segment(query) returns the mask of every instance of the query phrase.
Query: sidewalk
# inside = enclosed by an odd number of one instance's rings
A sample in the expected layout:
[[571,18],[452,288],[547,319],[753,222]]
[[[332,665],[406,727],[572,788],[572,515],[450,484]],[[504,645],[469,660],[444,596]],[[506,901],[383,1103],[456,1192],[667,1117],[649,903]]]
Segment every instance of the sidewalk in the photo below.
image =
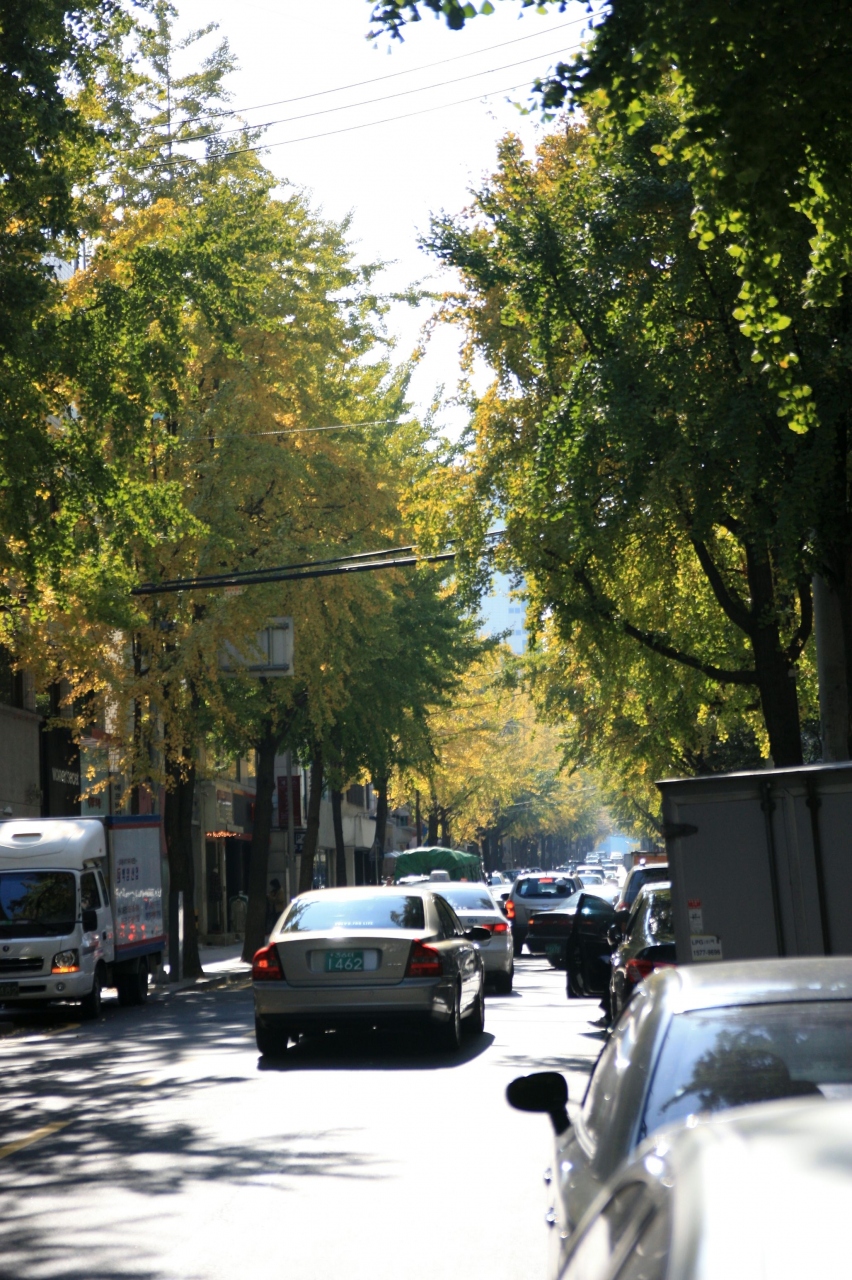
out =
[[151,989],[165,995],[193,988],[224,985],[230,981],[251,974],[251,965],[241,960],[242,942],[219,947],[215,947],[199,944],[199,954],[204,975],[200,978],[185,978],[173,984],[168,981],[169,964],[163,964],[163,978]]

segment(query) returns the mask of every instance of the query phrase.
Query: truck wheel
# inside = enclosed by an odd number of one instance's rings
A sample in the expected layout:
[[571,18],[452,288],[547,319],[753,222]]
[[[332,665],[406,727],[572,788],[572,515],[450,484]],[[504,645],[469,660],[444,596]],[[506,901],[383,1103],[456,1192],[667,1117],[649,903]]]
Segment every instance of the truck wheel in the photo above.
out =
[[146,958],[141,958],[136,971],[119,975],[116,980],[119,1004],[123,1006],[135,1006],[144,1003],[148,996],[148,970]]
[[92,989],[89,994],[84,997],[80,1004],[81,1017],[86,1020],[95,1020],[99,1018],[101,1013],[101,990],[104,976],[102,966],[98,965],[95,972]]
[[289,1031],[284,1028],[267,1024],[255,1016],[255,1032],[257,1048],[261,1055],[272,1058],[283,1056],[287,1051],[290,1035]]

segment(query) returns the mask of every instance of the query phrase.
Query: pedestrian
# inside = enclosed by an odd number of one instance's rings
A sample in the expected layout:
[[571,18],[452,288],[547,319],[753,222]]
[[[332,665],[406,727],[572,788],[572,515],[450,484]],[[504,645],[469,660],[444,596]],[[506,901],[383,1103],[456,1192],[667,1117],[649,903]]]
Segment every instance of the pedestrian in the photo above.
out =
[[241,941],[245,934],[246,921],[247,915],[247,901],[244,895],[238,894],[231,901],[231,920],[232,930],[238,941]]

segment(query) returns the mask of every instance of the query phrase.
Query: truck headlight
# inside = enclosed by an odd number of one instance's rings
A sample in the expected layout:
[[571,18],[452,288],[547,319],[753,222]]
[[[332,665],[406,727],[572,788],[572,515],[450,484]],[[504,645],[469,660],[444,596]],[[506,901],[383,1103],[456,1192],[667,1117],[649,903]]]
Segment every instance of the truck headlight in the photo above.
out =
[[57,953],[53,958],[51,968],[52,974],[75,972],[79,970],[79,954],[77,949],[70,949]]

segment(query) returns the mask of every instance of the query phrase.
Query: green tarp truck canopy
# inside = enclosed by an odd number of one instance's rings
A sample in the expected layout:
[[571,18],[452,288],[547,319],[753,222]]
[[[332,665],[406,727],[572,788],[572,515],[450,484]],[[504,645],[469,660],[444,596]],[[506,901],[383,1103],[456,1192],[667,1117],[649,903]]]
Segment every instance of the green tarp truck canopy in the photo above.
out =
[[448,872],[452,881],[464,879],[477,881],[481,879],[481,863],[477,855],[440,847],[432,847],[411,850],[400,853],[395,860],[394,871],[395,880],[410,875],[429,875],[432,870],[440,869]]

